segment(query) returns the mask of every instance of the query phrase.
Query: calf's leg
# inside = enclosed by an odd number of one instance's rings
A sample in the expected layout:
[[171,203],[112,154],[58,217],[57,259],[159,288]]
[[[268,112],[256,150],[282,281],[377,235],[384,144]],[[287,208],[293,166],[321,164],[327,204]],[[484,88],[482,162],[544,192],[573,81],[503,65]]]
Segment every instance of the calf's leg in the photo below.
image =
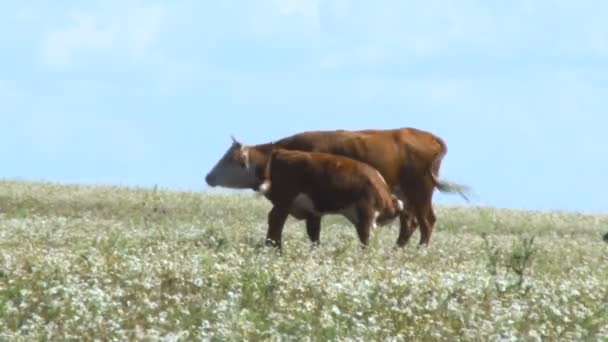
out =
[[266,240],[265,242],[266,246],[270,246],[277,247],[281,250],[281,241],[282,231],[286,220],[288,215],[288,210],[279,206],[274,206],[270,211],[268,215],[268,228]]
[[359,239],[364,248],[369,244],[370,233],[375,221],[375,215],[372,206],[366,203],[362,203],[357,207],[358,215],[358,221],[355,226],[356,226],[357,231]]
[[314,247],[320,244],[320,240],[321,216],[309,215],[306,219],[306,228],[308,236]]

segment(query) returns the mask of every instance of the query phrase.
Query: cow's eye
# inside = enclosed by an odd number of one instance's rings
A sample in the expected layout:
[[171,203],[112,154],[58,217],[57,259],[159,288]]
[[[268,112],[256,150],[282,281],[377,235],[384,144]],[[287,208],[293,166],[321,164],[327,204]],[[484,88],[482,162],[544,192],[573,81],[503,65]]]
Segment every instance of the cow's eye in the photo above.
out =
[[236,165],[238,165],[238,167],[242,169],[246,169],[248,165],[247,160],[244,156],[239,156],[239,157],[235,159]]
[[249,167],[249,163],[248,154],[244,152],[239,156],[238,161],[239,166],[243,169],[248,169]]

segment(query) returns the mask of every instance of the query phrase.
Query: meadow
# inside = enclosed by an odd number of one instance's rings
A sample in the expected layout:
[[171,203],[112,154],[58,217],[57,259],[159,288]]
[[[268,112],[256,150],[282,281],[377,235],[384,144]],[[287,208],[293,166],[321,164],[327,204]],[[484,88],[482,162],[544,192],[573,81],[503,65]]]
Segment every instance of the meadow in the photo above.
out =
[[429,249],[417,249],[418,232],[404,249],[394,249],[398,231],[397,223],[374,230],[369,249],[360,249],[354,227],[338,216],[324,218],[320,248],[311,248],[302,222],[289,218],[283,234],[284,253],[263,246],[269,202],[250,193],[218,194],[104,186],[82,186],[6,180],[0,182],[0,341],[64,340],[229,341],[253,340],[303,341],[608,341],[608,245],[601,238],[608,230],[608,216],[565,212],[531,212],[471,206],[456,207],[436,206],[438,220]]

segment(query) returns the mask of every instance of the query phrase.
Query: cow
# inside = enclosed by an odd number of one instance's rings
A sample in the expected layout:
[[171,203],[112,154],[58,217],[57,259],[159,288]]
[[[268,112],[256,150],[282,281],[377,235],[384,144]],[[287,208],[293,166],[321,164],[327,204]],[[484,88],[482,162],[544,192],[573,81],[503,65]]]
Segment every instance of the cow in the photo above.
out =
[[[396,243],[399,248],[405,246],[416,229],[416,224],[420,226],[420,239],[419,246],[429,246],[432,232],[436,219],[432,206],[432,197],[435,188],[448,193],[459,193],[466,201],[469,188],[464,185],[438,180],[438,176],[441,162],[447,151],[447,146],[441,138],[427,131],[409,127],[393,129],[342,130],[308,131],[291,135],[275,141],[254,145],[245,145],[232,136],[232,144],[205,177],[206,182],[210,187],[219,186],[235,189],[249,189],[256,190],[258,176],[264,171],[263,166],[274,148],[315,152],[324,152],[348,157],[368,164],[379,171],[394,194],[403,201],[406,208],[400,215],[400,229]],[[308,232],[320,230],[320,220],[319,216],[310,215],[305,219]],[[252,160],[257,167],[250,167]]]
[[[267,242],[281,249],[281,237],[284,224],[289,214],[298,219],[314,217],[320,220],[324,214],[340,214],[347,218],[355,227],[360,241],[364,247],[368,245],[371,230],[378,225],[383,226],[394,220],[403,209],[403,202],[392,194],[385,180],[377,170],[366,164],[347,157],[326,153],[279,149],[271,151],[260,181],[259,191],[274,205],[268,215],[268,227]],[[318,241],[320,233],[318,227],[307,226],[307,232],[311,241]],[[249,167],[258,168],[254,161],[249,160]]]

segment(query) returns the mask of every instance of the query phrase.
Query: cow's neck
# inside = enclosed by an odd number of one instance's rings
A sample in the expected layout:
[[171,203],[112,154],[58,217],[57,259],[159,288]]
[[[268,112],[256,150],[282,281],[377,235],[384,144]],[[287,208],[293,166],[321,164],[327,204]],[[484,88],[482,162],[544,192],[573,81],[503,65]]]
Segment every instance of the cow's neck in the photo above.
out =
[[256,182],[253,184],[252,188],[257,191],[259,186],[261,185],[264,180],[265,171],[272,151],[275,146],[273,143],[269,143],[265,144],[262,144],[250,146],[248,148],[248,156],[250,165],[254,168]]

